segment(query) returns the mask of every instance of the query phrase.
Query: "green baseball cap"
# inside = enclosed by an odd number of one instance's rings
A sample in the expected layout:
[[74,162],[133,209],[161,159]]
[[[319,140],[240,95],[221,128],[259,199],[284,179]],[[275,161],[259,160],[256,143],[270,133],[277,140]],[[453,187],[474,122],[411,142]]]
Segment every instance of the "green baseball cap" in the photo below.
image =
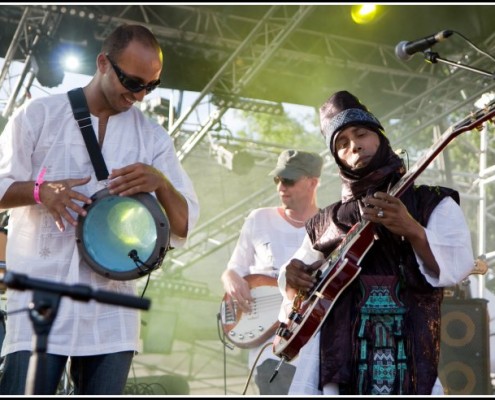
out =
[[323,158],[317,153],[288,149],[290,150],[285,150],[279,155],[276,167],[268,174],[271,176],[278,176],[282,178],[296,180],[304,176],[315,177],[320,177],[323,164]]

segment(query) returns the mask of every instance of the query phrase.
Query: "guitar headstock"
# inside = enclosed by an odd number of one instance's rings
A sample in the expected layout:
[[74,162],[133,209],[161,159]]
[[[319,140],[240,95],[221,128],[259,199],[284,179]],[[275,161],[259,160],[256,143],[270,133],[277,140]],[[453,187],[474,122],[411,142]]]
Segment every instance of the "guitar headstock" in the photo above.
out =
[[479,131],[483,130],[483,123],[488,122],[494,122],[495,116],[495,101],[491,101],[476,111],[471,112],[469,116],[462,121],[456,125],[453,131],[459,133],[464,132],[475,129]]

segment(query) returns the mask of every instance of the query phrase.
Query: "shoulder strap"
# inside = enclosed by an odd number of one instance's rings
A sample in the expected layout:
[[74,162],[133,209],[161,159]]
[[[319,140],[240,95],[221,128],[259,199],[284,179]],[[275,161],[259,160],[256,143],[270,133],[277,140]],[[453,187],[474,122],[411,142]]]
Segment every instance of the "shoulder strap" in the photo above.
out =
[[98,180],[99,181],[107,179],[109,174],[93,129],[89,111],[84,93],[82,88],[77,88],[68,91],[68,95],[74,116],[80,128],[83,137]]

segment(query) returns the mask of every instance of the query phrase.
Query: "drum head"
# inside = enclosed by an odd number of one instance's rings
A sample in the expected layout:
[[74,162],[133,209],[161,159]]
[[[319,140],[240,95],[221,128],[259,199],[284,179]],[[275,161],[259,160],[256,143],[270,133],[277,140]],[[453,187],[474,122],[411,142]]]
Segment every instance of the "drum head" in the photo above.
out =
[[169,247],[169,221],[155,197],[148,193],[141,193],[130,196],[111,195],[106,188],[99,191],[92,196],[92,204],[83,206],[87,212],[86,217],[79,216],[76,232],[76,240],[81,256],[94,271],[110,279],[119,280],[129,280],[139,278],[151,272],[160,266]]

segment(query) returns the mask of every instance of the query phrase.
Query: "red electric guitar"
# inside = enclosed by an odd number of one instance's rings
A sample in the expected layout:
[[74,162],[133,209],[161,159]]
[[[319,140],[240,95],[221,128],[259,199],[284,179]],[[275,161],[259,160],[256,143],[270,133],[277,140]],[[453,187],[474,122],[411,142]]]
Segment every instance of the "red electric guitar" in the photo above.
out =
[[[299,354],[300,349],[317,333],[326,317],[330,312],[336,300],[351,282],[357,277],[361,270],[359,264],[374,242],[373,224],[368,221],[363,221],[353,226],[337,249],[332,252],[319,270],[314,273],[319,275],[319,283],[308,293],[299,293],[294,300],[291,313],[286,322],[279,324],[273,346],[273,353],[286,361],[290,361]],[[389,193],[395,197],[399,197],[413,182],[450,141],[462,133],[480,127],[486,121],[491,121],[495,114],[495,102],[491,102],[485,109],[477,111],[446,131],[427,153],[396,183]]]

